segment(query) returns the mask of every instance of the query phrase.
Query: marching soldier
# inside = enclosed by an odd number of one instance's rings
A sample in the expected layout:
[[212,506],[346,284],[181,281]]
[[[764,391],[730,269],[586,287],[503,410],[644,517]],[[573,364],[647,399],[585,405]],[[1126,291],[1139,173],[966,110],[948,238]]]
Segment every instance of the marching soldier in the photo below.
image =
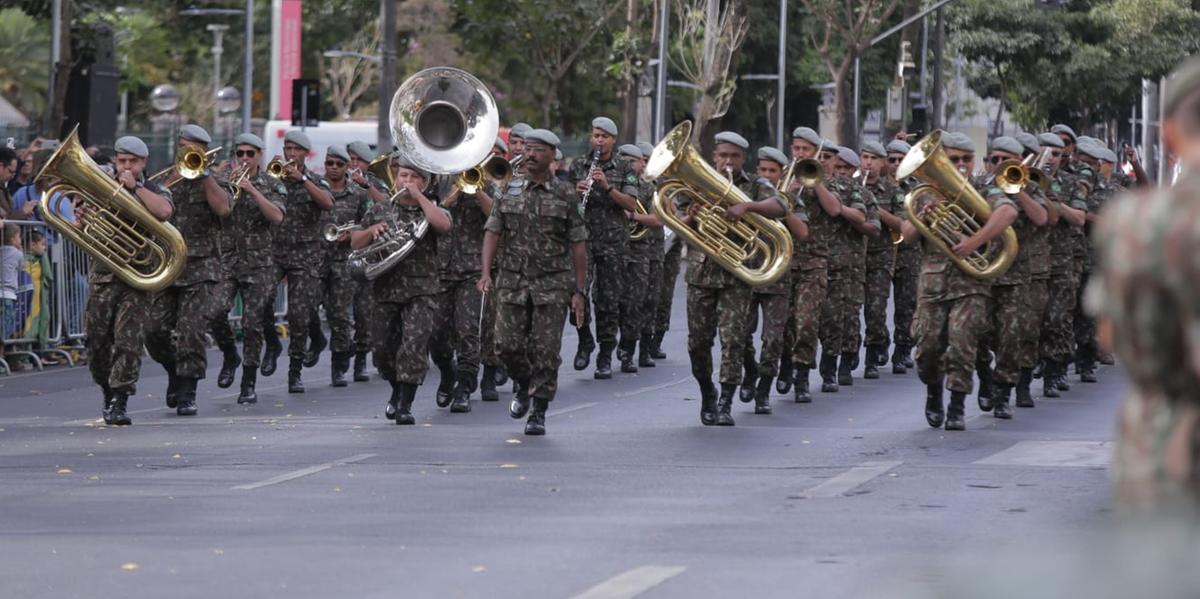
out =
[[[242,134],[236,138],[231,184],[237,189],[230,217],[222,222],[222,237],[228,237],[229,252],[222,255],[222,266],[229,272],[232,284],[222,299],[220,319],[224,320],[233,297],[240,293],[242,300],[242,320],[244,360],[238,403],[257,403],[256,384],[259,358],[263,350],[265,326],[273,329],[273,300],[279,273],[272,254],[273,229],[284,220],[284,185],[261,172],[260,165],[265,143],[254,134]],[[244,170],[244,176],[237,177]],[[225,375],[224,365],[221,374]]]
[[[735,422],[731,415],[733,397],[741,380],[745,338],[752,297],[752,289],[699,250],[688,251],[685,280],[687,284],[688,351],[692,372],[701,390],[701,421],[704,425],[733,426]],[[736,222],[748,211],[770,218],[781,218],[786,214],[787,205],[774,188],[747,175],[742,169],[750,146],[748,141],[737,133],[726,131],[715,135],[712,163],[717,171],[731,174],[733,183],[753,201],[728,208],[725,217]],[[719,377],[721,387],[719,396],[712,382],[712,349],[714,337],[719,332],[721,344],[721,357]],[[696,225],[695,219],[701,207],[699,203],[687,203],[678,207],[688,215],[682,220],[691,227]]]
[[[366,372],[367,355],[371,350],[371,311],[373,304],[371,286],[362,281],[355,280],[354,285],[355,290],[353,307],[354,343],[355,347],[352,378],[356,382],[365,382],[370,379]],[[376,156],[367,143],[355,140],[346,146],[351,162],[350,180],[363,189],[369,194],[370,205],[387,200],[389,190],[386,182],[366,170]]]
[[428,367],[427,356],[429,341],[433,334],[437,296],[440,291],[438,271],[437,238],[451,229],[452,221],[449,213],[424,194],[430,175],[396,153],[390,163],[397,193],[391,201],[375,204],[361,222],[364,228],[350,232],[351,248],[358,250],[366,247],[383,235],[395,235],[399,231],[413,227],[423,219],[427,221],[429,230],[404,259],[372,281],[374,300],[373,360],[383,379],[389,382],[392,390],[384,415],[399,425],[413,425],[416,421],[411,411],[417,388],[423,383]]
[[1078,148],[1078,157],[1084,168],[1093,173],[1093,186],[1087,198],[1088,207],[1084,229],[1085,233],[1086,253],[1083,259],[1074,319],[1075,325],[1075,368],[1082,383],[1096,383],[1095,367],[1099,352],[1097,345],[1095,322],[1083,308],[1082,295],[1095,267],[1094,246],[1092,242],[1092,233],[1093,225],[1098,218],[1101,210],[1114,191],[1108,175],[1103,174],[1102,169],[1105,160],[1112,152],[1098,143],[1079,143]]
[[[310,323],[316,312],[320,290],[320,274],[324,266],[324,249],[321,245],[320,228],[324,212],[333,209],[333,200],[326,181],[305,168],[305,158],[313,146],[307,135],[300,131],[289,131],[284,138],[285,173],[282,178],[286,191],[286,207],[287,217],[275,232],[275,258],[288,284],[288,328],[290,333],[288,387],[288,393],[304,393],[301,371],[305,359]],[[319,347],[314,346],[314,355]]]
[[1089,212],[1090,207],[1089,198],[1096,186],[1097,172],[1080,158],[1084,144],[1099,141],[1085,136],[1077,136],[1071,128],[1063,123],[1051,127],[1051,132],[1059,136],[1065,145],[1060,170],[1074,180],[1074,184],[1064,188],[1079,208],[1084,221],[1079,225],[1070,229],[1072,256],[1071,268],[1072,290],[1075,296],[1071,303],[1070,353],[1060,368],[1058,387],[1063,391],[1071,390],[1066,376],[1067,364],[1076,363],[1076,373],[1089,380],[1083,382],[1095,382],[1094,369],[1085,376],[1078,368],[1078,347],[1075,341],[1082,335],[1087,333],[1083,315],[1079,301],[1089,266],[1087,262],[1089,225],[1097,215]]
[[[879,377],[878,367],[886,363],[890,341],[887,326],[887,307],[894,275],[893,268],[896,250],[893,244],[891,235],[880,235],[868,237],[865,265],[865,302],[864,309],[866,353],[863,379],[875,379]],[[863,143],[859,158],[862,172],[866,174],[866,187],[876,201],[881,225],[887,225],[889,231],[899,231],[898,204],[903,200],[893,178],[885,176],[887,165],[885,148],[879,142],[869,141]]]
[[[648,321],[653,319],[658,290],[646,282],[661,280],[661,268],[663,227],[656,215],[652,213],[652,202],[656,187],[653,183],[639,180],[645,166],[645,157],[641,148],[632,144],[625,144],[618,149],[619,156],[628,161],[638,181],[637,201],[646,212],[633,212],[629,214],[631,226],[635,223],[644,233],[637,239],[631,238],[623,272],[626,293],[623,299],[628,305],[621,309],[621,329],[620,342],[617,350],[622,373],[636,373],[639,367],[656,367],[648,347],[650,340],[646,339],[639,345]],[[634,355],[638,351],[636,365]]]
[[[130,287],[99,261],[92,259],[88,275],[88,298],[85,317],[86,343],[89,357],[88,366],[93,379],[103,390],[103,420],[108,425],[128,425],[133,422],[126,412],[128,397],[135,393],[140,370],[144,319],[150,300],[146,293]],[[143,173],[149,151],[145,143],[137,137],[127,136],[116,140],[114,147],[116,158],[116,175],[118,183],[144,206],[154,218],[164,222],[170,219],[174,210],[170,192],[156,182],[146,181]],[[74,222],[83,224],[88,216],[81,208]]]
[[[1009,405],[1012,389],[1018,385],[1021,370],[1022,312],[1028,310],[1028,289],[1032,252],[1018,251],[1015,261],[1003,275],[992,282],[991,297],[987,307],[991,330],[982,336],[976,359],[976,368],[979,379],[978,404],[982,411],[991,411],[998,419],[1011,419],[1013,415]],[[1028,248],[1035,228],[1045,226],[1047,222],[1046,209],[1023,189],[1015,194],[1008,194],[1009,199],[1013,200],[1017,215],[1012,226],[1017,236],[1018,249]],[[994,138],[986,166],[990,181],[996,181],[999,165],[1008,160],[1021,160],[1024,153],[1024,146],[1013,137],[1003,136]],[[995,368],[991,368],[993,352],[995,357]]]
[[[893,307],[893,337],[894,347],[891,358],[893,374],[903,374],[914,367],[911,356],[911,351],[915,344],[912,335],[912,323],[917,301],[917,285],[921,259],[921,250],[918,243],[898,243],[896,249],[892,283]],[[905,198],[911,187],[911,181],[896,181],[895,171],[910,149],[909,143],[899,140],[893,140],[887,144],[888,177],[894,182],[898,189],[890,207],[880,204],[880,217],[895,235],[899,235],[901,223],[906,219]]]
[[[349,234],[342,234],[333,243],[319,242],[326,245],[318,296],[323,304],[330,329],[331,345],[331,387],[343,387],[347,385],[345,375],[350,367],[351,357],[357,354],[354,340],[351,336],[351,314],[354,309],[360,284],[352,274],[347,261],[350,253]],[[333,208],[325,213],[326,223],[341,226],[362,222],[373,204],[367,189],[351,182],[346,175],[351,159],[346,148],[340,145],[327,146],[325,161],[325,176],[333,202]],[[354,321],[355,328],[369,326],[366,318]]]
[[[499,356],[495,342],[495,328],[497,307],[493,294],[483,294],[483,312],[480,322],[480,362],[483,367],[479,382],[481,401],[499,401],[497,386],[505,384],[508,380]],[[519,156],[510,152],[510,148],[499,136],[495,142],[493,152],[509,158],[510,162],[517,160]],[[493,202],[504,191],[493,183],[491,189]],[[521,172],[521,163],[514,170],[514,177]],[[526,124],[522,131],[527,134],[530,129]],[[523,152],[523,138],[518,138]],[[510,129],[510,138],[514,135]],[[519,128],[514,125],[513,130]]]
[[[645,302],[641,308],[642,324],[640,334],[638,366],[643,367],[655,367],[657,355],[661,353],[661,336],[657,334],[658,328],[659,305],[662,300],[662,284],[665,266],[664,253],[666,229],[656,215],[652,207],[656,186],[653,182],[640,181],[641,176],[648,161],[653,152],[653,145],[643,141],[636,144],[643,157],[638,164],[639,188],[639,198],[649,214],[644,216],[636,215],[632,217],[648,227],[648,233],[642,241],[634,244],[636,250],[644,251],[649,257],[650,263],[649,278],[642,284],[645,288]],[[674,277],[672,277],[671,291],[673,296],[674,284]],[[676,274],[678,270],[678,261],[676,261]],[[669,322],[669,307],[667,318]]]
[[[220,303],[222,311],[213,318],[210,330],[212,337],[223,357],[217,380],[218,388],[225,389],[232,385],[242,360],[237,350],[236,339],[228,314],[235,304],[237,293],[236,279],[233,271],[235,248],[236,243],[231,223],[226,219],[220,223],[216,242],[217,252],[220,257],[220,273],[213,297]],[[233,172],[233,164],[226,162],[213,170],[223,178],[229,179]]]
[[[1051,262],[1049,236],[1059,217],[1055,204],[1048,201],[1041,188],[1036,185],[1028,185],[1025,191],[1046,209],[1047,215],[1046,225],[1033,227],[1024,243],[1020,245],[1018,256],[1025,254],[1028,260],[1029,276],[1025,294],[1026,308],[1018,313],[1019,321],[1017,329],[1021,336],[1020,364],[1021,368],[1015,392],[1015,406],[1023,408],[1035,407],[1031,389],[1033,371],[1040,359],[1039,349],[1043,319],[1047,304]],[[1023,159],[1041,156],[1042,148],[1036,136],[1028,133],[1018,133],[1015,137],[1022,145],[1024,150]]]
[[[663,338],[669,329],[676,284],[681,267],[683,254],[687,251],[687,247],[681,238],[672,231],[663,229],[664,247],[662,257],[662,280],[652,280],[650,285],[657,290],[658,296],[653,321],[654,331],[649,350],[651,357],[655,360],[662,360],[667,357],[661,346]],[[647,142],[638,142],[648,160],[654,148]]]
[[[587,230],[577,196],[570,185],[553,177],[549,169],[560,139],[549,130],[537,129],[526,133],[523,174],[511,181],[486,222],[478,290],[486,294],[495,290],[497,306],[496,343],[504,365],[517,384],[517,392],[510,408],[512,418],[528,416],[525,435],[544,435],[546,411],[556,392],[562,333],[568,305],[576,325],[581,327],[586,300]],[[493,285],[493,260],[498,271]]]
[[524,154],[525,137],[532,130],[531,126],[523,122],[518,122],[510,128],[508,139],[509,153],[508,159],[512,160]]
[[[938,428],[944,424],[946,430],[965,430],[965,398],[972,391],[975,360],[980,337],[988,327],[987,304],[990,294],[990,282],[978,280],[965,274],[948,257],[926,240],[922,239],[923,252],[918,305],[914,325],[916,341],[916,364],[921,381],[926,385],[925,418],[931,427]],[[951,248],[956,256],[965,257],[1002,233],[1017,217],[1016,205],[997,187],[978,185],[977,189],[992,208],[992,213],[977,232]],[[950,162],[968,179],[974,162],[975,144],[964,134],[949,133],[943,136],[942,143]],[[904,240],[918,239],[919,233],[910,221],[901,224]],[[943,388],[951,390],[950,404],[947,411],[943,399]]]
[[[187,246],[187,260],[182,273],[170,286],[153,296],[145,342],[149,355],[164,367],[168,375],[166,402],[180,417],[197,414],[196,389],[198,380],[205,377],[207,365],[205,346],[205,332],[222,307],[213,294],[220,275],[220,259],[215,241],[222,220],[231,213],[230,197],[224,186],[207,171],[194,179],[181,179],[171,191],[175,206],[170,222],[181,232]],[[209,134],[198,125],[184,125],[179,132],[177,152],[205,152],[211,141]]]
[[570,169],[570,179],[582,201],[589,234],[589,266],[593,275],[594,293],[592,308],[595,313],[595,339],[590,330],[591,314],[585,309],[583,326],[579,327],[579,345],[573,364],[576,370],[586,369],[598,339],[599,345],[594,379],[611,379],[611,357],[616,347],[624,293],[621,270],[628,250],[629,234],[625,212],[636,212],[637,177],[627,162],[616,157],[615,144],[618,126],[608,117],[597,117],[592,122],[590,142],[592,155],[574,160]]

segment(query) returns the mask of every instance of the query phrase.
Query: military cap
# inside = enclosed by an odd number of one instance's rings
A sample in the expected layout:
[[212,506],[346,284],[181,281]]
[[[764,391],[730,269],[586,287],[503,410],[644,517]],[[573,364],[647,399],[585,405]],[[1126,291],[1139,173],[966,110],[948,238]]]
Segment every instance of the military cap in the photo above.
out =
[[1065,146],[1060,137],[1054,133],[1050,132],[1039,134],[1037,138],[1041,146],[1049,146],[1057,148],[1064,148]]
[[1040,152],[1041,146],[1036,136],[1027,132],[1019,132],[1014,135],[1014,138],[1019,141],[1027,152],[1036,153]]
[[653,145],[644,141],[640,141],[636,144],[641,151],[644,157],[648,159],[653,153],[654,147]]
[[265,149],[265,144],[263,140],[256,135],[251,133],[243,133],[236,137],[234,142],[234,146],[243,145],[248,145],[256,148],[261,151]]
[[514,136],[524,139],[529,132],[533,130],[531,126],[523,122],[518,122],[510,128],[509,136],[510,140]]
[[750,146],[748,141],[738,133],[730,131],[723,131],[718,133],[714,137],[714,143],[718,144],[722,143],[726,143],[734,145],[744,150],[748,150]]
[[292,143],[306,150],[312,150],[312,144],[309,138],[304,132],[298,130],[294,130],[286,133],[284,140],[285,143]]
[[125,136],[116,140],[114,144],[114,152],[118,154],[129,154],[141,158],[146,158],[150,152],[144,141],[137,137],[133,136]]
[[1180,64],[1168,77],[1165,83],[1165,88],[1162,94],[1163,106],[1163,114],[1169,117],[1182,104],[1183,100],[1192,95],[1195,91],[1200,90],[1200,57],[1191,57]]
[[942,137],[942,144],[945,148],[958,150],[971,153],[976,153],[976,148],[975,143],[966,134],[954,132],[948,133]]
[[532,129],[523,137],[527,143],[533,142],[544,144],[557,149],[561,142],[557,135],[550,131],[545,129]]
[[494,147],[498,149],[503,153],[507,153],[509,150],[507,143],[501,138],[497,137],[494,143]]
[[773,147],[761,147],[757,152],[757,158],[760,160],[768,160],[773,161],[785,167],[789,164],[789,161],[785,155],[779,150]]
[[555,149],[554,161],[561,161],[565,158],[564,157],[560,149],[556,148]]
[[188,124],[181,127],[179,131],[179,138],[190,141],[200,143],[206,145],[212,143],[212,139],[208,132],[200,126],[192,124]]
[[1101,160],[1109,163],[1116,164],[1119,160],[1115,152],[1108,148],[1103,148],[1104,155]]
[[1080,135],[1076,139],[1076,144],[1085,144],[1085,143],[1097,145],[1102,147],[1106,144],[1099,139],[1091,136]]
[[362,141],[354,141],[347,145],[347,149],[348,153],[360,159],[368,162],[372,160],[376,157],[375,154],[367,143]]
[[1001,136],[992,140],[991,145],[991,150],[1004,152],[1018,156],[1021,156],[1024,152],[1024,145],[1013,137],[1005,136]]
[[860,159],[857,153],[853,150],[847,147],[841,146],[837,146],[838,158],[844,162],[856,168],[860,167]]
[[338,144],[336,145],[331,145],[326,148],[326,158],[330,157],[339,158],[349,163],[350,157],[345,146]]
[[623,144],[617,150],[619,155],[634,158],[644,158],[644,157],[640,149],[634,144]]
[[822,141],[821,147],[823,147],[825,151],[836,153],[839,146],[836,142],[828,138],[824,138]]
[[886,157],[887,153],[883,145],[876,141],[866,141],[862,143],[860,152],[865,153],[869,153],[879,157]]
[[889,153],[894,153],[907,154],[911,149],[911,145],[902,140],[892,140],[887,145],[885,150]]
[[610,118],[601,116],[594,118],[591,124],[593,128],[598,129],[610,135],[614,136],[618,135],[618,128],[615,122]]
[[1077,136],[1073,129],[1067,125],[1063,124],[1057,124],[1051,127],[1050,132],[1056,134],[1067,134],[1073,142],[1077,140]]
[[1091,143],[1079,144],[1078,148],[1083,153],[1097,160],[1103,160],[1107,149],[1099,145]]
[[818,134],[811,128],[802,126],[793,130],[792,134],[792,138],[801,139],[810,143],[815,146],[821,145],[823,140],[819,134]]
[[404,154],[398,151],[391,153],[391,159],[396,161],[399,167],[407,169],[415,172],[428,182],[430,175],[427,171],[413,163],[411,159]]

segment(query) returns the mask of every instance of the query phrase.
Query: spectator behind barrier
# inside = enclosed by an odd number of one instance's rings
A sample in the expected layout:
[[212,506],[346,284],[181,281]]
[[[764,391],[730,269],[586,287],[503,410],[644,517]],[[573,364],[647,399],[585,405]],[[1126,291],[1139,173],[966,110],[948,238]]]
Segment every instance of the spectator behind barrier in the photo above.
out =
[[20,229],[16,225],[6,224],[3,228],[3,240],[4,244],[0,249],[0,338],[9,339],[16,336],[17,326],[17,307],[16,303],[19,280],[19,274],[22,270],[24,257],[21,247]]
[[25,255],[25,270],[29,278],[29,290],[22,299],[21,313],[26,315],[21,337],[35,340],[34,349],[41,350],[47,348],[50,334],[50,298],[53,281],[53,272],[47,252],[47,239],[39,232],[33,229],[30,233]]

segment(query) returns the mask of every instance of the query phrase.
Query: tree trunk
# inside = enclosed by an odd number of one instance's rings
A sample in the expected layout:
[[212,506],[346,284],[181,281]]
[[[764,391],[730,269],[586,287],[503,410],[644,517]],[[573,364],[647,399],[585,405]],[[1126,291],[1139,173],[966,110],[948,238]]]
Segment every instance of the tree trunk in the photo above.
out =
[[844,146],[854,146],[857,133],[854,126],[853,113],[854,115],[852,80],[850,73],[853,62],[853,56],[847,56],[843,61],[834,75],[834,92],[835,122],[834,130],[836,142]]
[[[627,59],[624,71],[627,75],[622,84],[620,92],[623,102],[621,123],[622,139],[631,142],[636,140],[638,128],[638,84],[640,73],[634,73],[634,61]],[[628,38],[632,39],[640,24],[638,18],[639,0],[627,0],[626,25],[626,34]]]
[[61,139],[64,134],[63,130],[65,103],[73,62],[73,56],[71,50],[71,24],[73,19],[72,0],[63,0],[61,6],[60,58],[55,67],[55,85],[53,91],[51,104],[47,107],[44,131],[44,136],[53,139]]

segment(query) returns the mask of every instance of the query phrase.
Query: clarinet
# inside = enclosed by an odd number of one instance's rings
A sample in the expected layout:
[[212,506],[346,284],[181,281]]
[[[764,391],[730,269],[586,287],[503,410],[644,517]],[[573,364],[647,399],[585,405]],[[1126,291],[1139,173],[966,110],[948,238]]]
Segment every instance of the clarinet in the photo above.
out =
[[600,155],[600,151],[597,149],[591,153],[591,159],[587,170],[588,182],[581,199],[581,205],[585,210],[596,179],[590,177],[592,172],[597,166]]

